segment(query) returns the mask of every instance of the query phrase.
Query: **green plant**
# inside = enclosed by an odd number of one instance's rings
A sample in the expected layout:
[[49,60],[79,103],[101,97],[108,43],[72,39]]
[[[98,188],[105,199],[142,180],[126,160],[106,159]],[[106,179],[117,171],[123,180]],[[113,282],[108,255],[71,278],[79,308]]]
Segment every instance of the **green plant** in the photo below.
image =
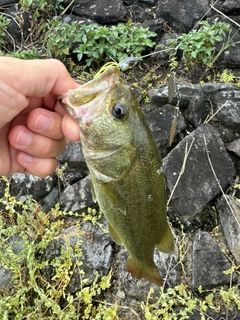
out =
[[6,35],[6,29],[11,20],[7,18],[2,15],[0,15],[0,46],[4,44],[4,39]]
[[46,43],[48,56],[52,56],[52,54],[56,57],[57,57],[64,60],[69,54],[69,51],[72,45],[72,44],[76,39],[78,31],[77,30],[78,22],[71,22],[71,24],[64,24],[60,21],[59,21],[57,16],[54,17],[54,18],[41,26],[41,30],[46,28],[47,30],[44,42]]
[[85,55],[87,64],[89,67],[94,60],[100,62],[112,58],[117,61],[119,61],[129,56],[134,56],[139,57],[142,51],[148,47],[154,46],[156,44],[150,38],[157,35],[146,28],[133,26],[129,23],[126,24],[119,24],[116,26],[107,27],[94,24],[87,26],[82,26],[78,34],[78,38],[80,43],[74,51],[77,55],[79,62]]
[[63,0],[19,0],[19,3],[23,9],[23,10],[31,12],[35,20],[39,18],[41,18],[41,16],[45,14],[49,16],[52,16],[56,14],[56,10],[61,9],[62,9],[61,2],[62,4]]
[[220,75],[220,81],[223,82],[227,83],[232,82],[234,82],[236,78],[234,74],[226,69],[224,69]]
[[41,52],[37,51],[39,50],[33,49],[27,49],[29,50],[24,50],[12,52],[10,55],[12,57],[18,58],[21,59],[37,59],[41,57]]
[[[109,288],[112,274],[111,272],[106,276],[99,279],[97,273],[93,284],[86,286],[87,279],[85,278],[81,259],[82,255],[81,244],[81,240],[72,248],[68,236],[64,237],[65,243],[61,250],[61,254],[50,261],[43,259],[44,252],[50,243],[59,236],[60,231],[64,226],[63,216],[67,213],[61,211],[58,204],[47,214],[40,210],[38,205],[35,201],[28,198],[23,202],[10,195],[9,190],[9,183],[6,177],[2,177],[1,183],[6,183],[5,195],[0,200],[0,204],[5,207],[0,216],[0,268],[4,268],[11,276],[13,280],[12,286],[7,290],[1,290],[0,309],[0,318],[4,320],[13,319],[47,320],[108,319],[117,319],[116,313],[117,309],[117,305],[110,305],[105,301],[97,300],[101,292]],[[81,283],[82,289],[74,295],[66,291],[68,285],[74,268],[77,268],[82,277]],[[43,270],[50,267],[54,269],[54,275],[50,280],[44,276]],[[78,224],[74,231],[76,235],[81,236],[80,226]],[[14,246],[12,239],[15,239]]]
[[62,57],[65,55],[69,54],[69,49],[74,41],[75,48],[72,53],[76,53],[78,61],[85,59],[87,66],[89,66],[94,62],[99,63],[112,58],[119,61],[128,56],[140,56],[141,52],[148,47],[154,46],[156,44],[149,38],[156,36],[156,34],[148,30],[148,28],[136,27],[130,25],[130,23],[125,24],[119,24],[116,26],[106,27],[108,26],[101,26],[94,23],[89,25],[77,25],[77,23],[73,22],[69,25],[60,23],[57,19],[50,20],[47,26],[49,30],[47,33],[46,44],[47,42],[47,51],[49,55],[52,53],[57,57]]
[[[180,49],[183,53],[183,60],[187,67],[194,65],[192,64],[200,63],[208,67],[212,67],[213,64],[222,52],[227,49],[230,45],[230,25],[227,23],[218,21],[217,17],[211,24],[207,21],[202,21],[198,24],[201,26],[198,30],[195,29],[187,34],[183,34],[175,39],[168,39],[168,46],[175,50],[175,54],[173,53],[170,57],[170,63],[175,66],[175,59],[176,49]],[[227,32],[228,34],[228,38],[219,51],[215,56],[216,45],[224,40]]]

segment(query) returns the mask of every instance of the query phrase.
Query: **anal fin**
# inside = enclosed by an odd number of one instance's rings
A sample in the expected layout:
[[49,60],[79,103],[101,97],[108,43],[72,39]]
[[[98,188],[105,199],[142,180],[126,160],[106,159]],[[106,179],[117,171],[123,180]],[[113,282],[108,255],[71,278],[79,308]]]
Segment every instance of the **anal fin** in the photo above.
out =
[[174,254],[175,252],[175,246],[171,230],[168,224],[169,223],[167,223],[165,228],[163,236],[160,242],[156,246],[160,251],[169,254]]
[[113,241],[117,243],[117,244],[121,244],[123,243],[121,239],[116,232],[110,223],[108,221],[108,226],[110,235]]

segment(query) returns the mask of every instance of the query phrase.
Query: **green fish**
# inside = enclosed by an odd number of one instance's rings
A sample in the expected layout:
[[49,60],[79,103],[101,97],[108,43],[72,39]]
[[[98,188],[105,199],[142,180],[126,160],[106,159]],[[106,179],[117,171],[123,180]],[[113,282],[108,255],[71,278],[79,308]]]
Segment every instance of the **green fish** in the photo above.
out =
[[108,220],[110,235],[115,242],[125,246],[129,254],[126,267],[133,277],[138,279],[143,278],[159,285],[163,283],[158,270],[154,262],[154,248],[157,247],[161,251],[167,253],[174,253],[174,243],[171,231],[166,218],[166,197],[164,179],[160,157],[157,146],[136,98],[129,86],[124,83],[120,76],[120,68],[116,66],[109,66],[95,78],[76,89],[69,91],[60,97],[62,105],[78,123],[80,128],[80,137],[84,156],[89,169],[91,178],[93,199],[98,202],[100,209]]

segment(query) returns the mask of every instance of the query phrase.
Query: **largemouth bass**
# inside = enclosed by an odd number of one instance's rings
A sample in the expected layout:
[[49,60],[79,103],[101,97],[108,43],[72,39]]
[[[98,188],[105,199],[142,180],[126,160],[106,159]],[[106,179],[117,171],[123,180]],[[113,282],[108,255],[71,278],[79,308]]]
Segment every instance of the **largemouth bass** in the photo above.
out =
[[138,279],[143,278],[162,286],[162,280],[153,259],[155,246],[164,253],[174,253],[174,243],[171,231],[166,218],[166,199],[165,188],[160,156],[152,134],[146,122],[135,95],[120,77],[119,67],[113,66],[108,68],[97,77],[74,90],[69,91],[61,97],[61,103],[72,117],[78,122],[80,129],[80,137],[84,156],[89,169],[91,178],[93,199],[98,202],[100,209],[108,219],[110,235],[114,241],[125,246],[129,254],[126,267],[133,277]]

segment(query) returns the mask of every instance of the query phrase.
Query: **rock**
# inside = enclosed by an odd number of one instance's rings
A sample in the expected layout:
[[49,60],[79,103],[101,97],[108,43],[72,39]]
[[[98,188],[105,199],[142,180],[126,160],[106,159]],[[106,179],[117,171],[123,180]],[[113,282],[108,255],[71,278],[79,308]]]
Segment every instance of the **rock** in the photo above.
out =
[[63,153],[57,158],[59,162],[66,163],[67,163],[72,167],[78,168],[86,163],[83,155],[81,146],[80,142],[73,142],[67,141],[67,145]]
[[[160,152],[161,154],[165,154],[166,150],[169,145],[169,140],[171,128],[174,119],[175,113],[175,107],[171,105],[168,104],[163,107],[159,109],[153,111],[146,114],[145,117],[153,134]],[[177,119],[177,125],[176,130],[175,137],[182,131],[186,128],[186,125],[184,119],[180,113]]]
[[228,195],[224,195],[217,203],[216,207],[218,211],[220,219],[221,224],[227,244],[230,251],[234,257],[238,265],[240,265],[240,205],[233,196]]
[[232,14],[237,15],[235,14],[240,13],[240,4],[238,0],[226,0],[221,7],[222,12],[223,12],[229,15],[230,14]]
[[231,151],[232,152],[239,157],[240,157],[240,139],[236,139],[238,140],[235,140],[227,144],[226,145],[227,150]]
[[5,6],[14,5],[12,4],[16,4],[20,1],[16,0],[2,0],[1,3],[1,7],[4,8]]
[[234,89],[236,90],[224,90],[213,94],[211,100],[214,106],[214,112],[218,112],[216,114],[216,118],[228,128],[231,128],[237,132],[240,132],[240,89],[236,88]]
[[65,189],[60,197],[60,203],[62,210],[69,211],[78,212],[89,207],[96,206],[92,198],[90,177],[88,176],[83,179],[71,185]]
[[[7,291],[11,290],[14,286],[13,272],[11,270],[4,268],[6,267],[1,267],[0,270],[0,290]],[[15,255],[20,255],[21,251],[25,248],[24,243],[24,241],[20,235],[16,234],[15,234],[9,238],[8,243],[12,250]]]
[[125,7],[122,2],[123,1],[117,0],[93,0],[89,1],[75,0],[70,9],[72,10],[73,14],[93,20],[98,23],[103,24],[107,24],[117,22],[122,20],[125,16],[127,11]]
[[[163,169],[166,177],[168,189],[172,192],[183,166],[184,161],[184,171],[177,184],[172,197],[172,201],[179,214],[179,218],[184,221],[191,221],[203,208],[211,200],[220,193],[220,188],[210,165],[207,155],[209,155],[213,169],[220,184],[224,190],[227,186],[230,178],[234,175],[235,171],[233,164],[226,151],[223,143],[219,136],[219,133],[210,124],[203,124],[182,140],[166,157],[163,162]],[[189,152],[185,161],[186,152]],[[206,140],[206,146],[205,143],[204,136]]]
[[[192,281],[192,285],[193,289],[197,289],[200,285],[204,289],[209,289],[216,286],[220,285],[229,284],[231,275],[225,275],[223,272],[231,268],[231,265],[228,260],[222,252],[217,244],[211,237],[207,232],[198,232],[194,238],[193,247],[193,258]],[[236,280],[236,273],[233,278]]]
[[[10,44],[12,46],[17,44],[19,46],[23,45],[24,41],[30,34],[31,26],[30,17],[29,13],[25,12],[23,12],[20,6],[20,5],[17,4],[12,6],[5,10],[5,14],[6,14],[8,19],[10,18],[11,20],[7,27],[8,34],[12,35],[10,36],[12,37],[8,37],[8,41]],[[14,3],[14,0],[10,2]],[[2,1],[1,4],[2,6]],[[14,40],[14,45],[13,43]]]
[[[86,279],[84,285],[90,285],[94,280],[96,276],[96,272],[98,272],[99,278],[107,274],[110,268],[113,250],[112,251],[111,240],[109,234],[105,234],[100,227],[92,225],[90,222],[83,222],[80,231],[74,226],[62,230],[60,235],[50,243],[44,254],[43,259],[50,261],[61,254],[62,246],[67,246],[69,245],[74,249],[77,244],[82,241],[81,248],[83,255],[80,261],[83,263],[80,268],[84,271],[84,275],[79,273],[79,268],[73,268],[73,272],[71,279],[67,288],[67,292],[73,293],[79,291],[83,285],[82,279]],[[54,275],[54,268],[49,265],[43,269],[43,273],[49,281]],[[73,253],[72,261],[74,266],[76,262],[75,258]],[[106,228],[106,223],[103,219],[102,223]]]
[[[215,65],[220,65],[222,69],[223,68],[233,68],[233,69],[240,64],[239,50],[239,46],[238,44],[240,40],[240,36],[238,35],[237,34],[231,42],[232,43],[230,47],[225,50],[218,58],[215,63]],[[219,44],[222,46],[222,43]]]
[[180,33],[189,32],[196,24],[206,13],[209,7],[209,1],[205,0],[197,0],[193,2],[186,0],[179,1],[177,0],[162,0],[158,2],[156,12],[157,18],[163,18],[172,28],[175,32],[175,30]]
[[137,0],[140,2],[151,5],[155,4],[156,0]]
[[[217,113],[214,120],[218,119],[222,124],[239,132],[240,124],[240,110],[239,106],[240,100],[240,90],[235,85],[220,83],[216,84],[212,83],[208,83],[200,85],[184,85],[178,84],[178,79],[176,79],[177,84],[176,89],[177,92],[172,102],[173,105],[176,105],[179,99],[179,106],[185,119],[189,121],[194,127],[197,127],[205,121],[209,116],[210,118],[212,112],[210,102],[214,105],[214,113],[219,109],[221,110]],[[150,98],[150,103],[151,105],[159,108],[168,103],[168,87],[163,87],[161,88],[149,90],[148,94]]]
[[6,291],[10,291],[13,287],[14,285],[13,276],[13,272],[3,267],[1,267],[0,270],[0,290],[6,292]]
[[50,193],[50,192],[56,184],[57,182],[57,178],[55,174],[50,175],[43,179],[40,178],[29,174],[16,173],[14,174],[13,174],[9,177],[10,181],[10,193],[18,199],[26,200],[26,195],[31,196],[34,200],[38,201],[45,196]]
[[47,212],[51,211],[52,207],[53,209],[55,205],[58,201],[59,197],[59,189],[58,187],[54,187],[46,196],[39,201],[40,207],[40,208],[42,211],[47,213]]
[[142,23],[141,22],[141,27],[145,28],[149,28],[149,30],[156,33],[160,36],[163,35],[164,32],[163,28],[164,20],[160,18],[158,19],[153,19],[147,20]]

